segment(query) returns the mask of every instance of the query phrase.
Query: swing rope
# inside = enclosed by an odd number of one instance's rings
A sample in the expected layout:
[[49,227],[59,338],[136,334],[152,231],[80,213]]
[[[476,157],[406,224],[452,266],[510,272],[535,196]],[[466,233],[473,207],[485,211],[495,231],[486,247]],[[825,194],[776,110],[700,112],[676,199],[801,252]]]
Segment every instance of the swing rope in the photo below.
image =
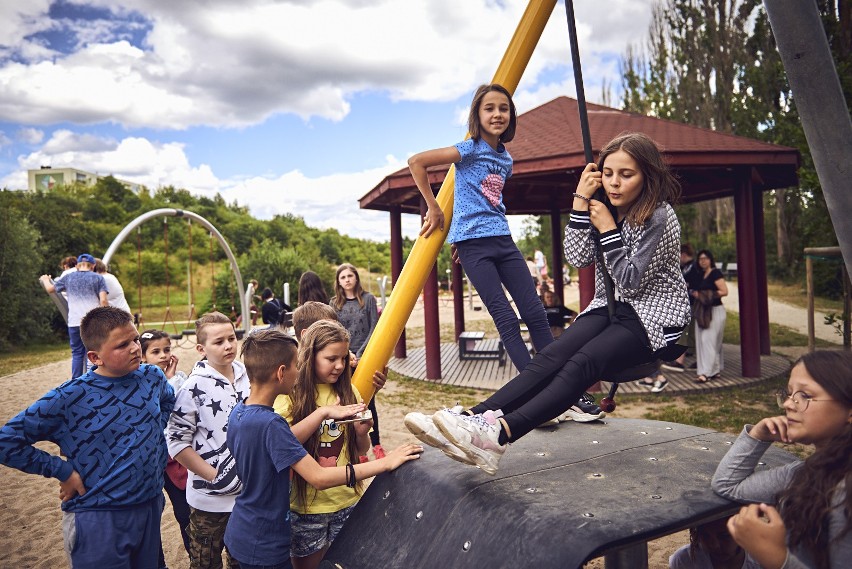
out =
[[196,311],[195,303],[194,290],[192,279],[193,274],[192,267],[192,222],[191,218],[187,218],[188,230],[188,278],[190,309],[188,315],[187,321],[191,323],[194,319]]
[[141,227],[137,227],[137,297],[138,303],[137,321],[136,323],[138,327],[142,322],[142,290],[141,267]]
[[211,269],[211,281],[212,289],[211,295],[212,311],[217,311],[216,292],[215,265],[214,259],[213,246],[213,239],[214,241],[212,230],[209,234],[209,262]]
[[166,291],[166,310],[163,321],[162,328],[165,332],[167,322],[171,321],[175,336],[180,335],[182,337],[174,320],[170,308],[170,283],[169,260],[168,229],[168,218],[164,218],[164,241],[165,263]]
[[[573,0],[566,0],[565,4],[576,90],[580,123],[586,163],[593,163],[593,157],[587,110],[584,91],[574,13]],[[607,412],[612,412],[616,407],[614,399],[620,381],[627,381],[647,376],[660,368],[658,360],[653,355],[651,360],[612,373],[610,378],[611,384],[608,396],[600,400],[600,407]],[[610,318],[614,316],[616,307],[615,302],[613,281],[604,264],[599,232],[593,226],[591,230],[596,245],[597,253],[596,263],[600,266],[607,302],[607,307]],[[599,188],[594,198],[603,203],[608,203],[603,188]]]

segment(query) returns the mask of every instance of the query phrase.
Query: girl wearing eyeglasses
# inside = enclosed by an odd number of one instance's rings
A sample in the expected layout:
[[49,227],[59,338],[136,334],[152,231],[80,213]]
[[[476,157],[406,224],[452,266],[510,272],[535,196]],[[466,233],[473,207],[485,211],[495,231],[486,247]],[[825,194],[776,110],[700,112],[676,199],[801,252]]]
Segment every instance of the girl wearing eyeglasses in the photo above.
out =
[[[852,353],[843,351],[818,351],[801,357],[793,367],[787,388],[778,393],[778,401],[786,415],[762,419],[755,425],[747,425],[718,467],[712,482],[712,489],[722,497],[750,504],[729,520],[728,529],[735,540],[766,569],[799,568],[837,569],[848,566],[852,555],[852,496],[846,491],[852,484]],[[764,452],[774,442],[812,444],[816,450],[807,460],[768,470],[754,471]]]

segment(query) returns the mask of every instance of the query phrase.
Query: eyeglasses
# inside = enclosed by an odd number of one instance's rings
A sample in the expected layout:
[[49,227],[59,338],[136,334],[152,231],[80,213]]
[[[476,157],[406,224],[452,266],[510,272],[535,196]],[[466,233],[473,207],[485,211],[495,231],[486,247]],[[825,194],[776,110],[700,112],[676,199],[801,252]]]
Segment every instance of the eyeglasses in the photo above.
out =
[[781,389],[776,392],[776,401],[779,407],[783,409],[785,404],[788,399],[792,400],[795,410],[799,412],[803,412],[807,410],[810,402],[832,401],[832,399],[816,399],[806,394],[802,391],[797,391],[790,395],[785,389]]

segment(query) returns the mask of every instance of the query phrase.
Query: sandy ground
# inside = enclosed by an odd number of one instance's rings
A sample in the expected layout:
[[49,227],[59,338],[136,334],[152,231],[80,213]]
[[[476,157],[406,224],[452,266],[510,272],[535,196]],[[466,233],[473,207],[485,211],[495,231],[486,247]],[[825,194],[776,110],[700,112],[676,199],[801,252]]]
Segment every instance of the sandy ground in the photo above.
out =
[[[61,514],[57,480],[24,474],[16,470],[0,466],[0,568],[50,568],[67,567],[61,536]],[[60,383],[70,370],[70,359],[0,378],[0,422],[4,423],[49,390]],[[377,401],[380,414],[383,444],[388,450],[414,438],[404,429],[402,419],[405,413],[413,410],[389,403],[390,399],[405,399],[391,396],[406,388],[391,383],[379,395]],[[182,545],[178,528],[167,500],[162,525],[162,535],[167,564],[173,569],[188,568],[188,559]],[[688,542],[687,533],[682,532],[649,543],[649,568],[667,568],[668,556],[681,545]],[[198,358],[193,345],[186,342],[175,350],[180,360],[180,369],[187,373]],[[640,404],[624,404],[619,407],[617,417],[641,417],[646,409]],[[447,403],[436,396],[434,401],[424,401],[421,397],[417,402],[418,409],[439,408]],[[422,326],[422,302],[418,304],[409,322],[409,326]],[[452,323],[452,307],[441,302],[441,322]],[[486,311],[467,311],[466,318],[471,319],[489,318]],[[56,454],[57,447],[49,443],[39,443],[39,447]],[[604,567],[601,559],[591,561],[590,567]]]

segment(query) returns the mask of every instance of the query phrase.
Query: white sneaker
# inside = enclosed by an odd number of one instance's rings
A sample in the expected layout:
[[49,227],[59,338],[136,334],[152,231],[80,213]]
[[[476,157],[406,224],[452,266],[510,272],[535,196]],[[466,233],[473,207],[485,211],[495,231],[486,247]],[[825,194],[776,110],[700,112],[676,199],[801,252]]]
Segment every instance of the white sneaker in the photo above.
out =
[[[407,414],[404,419],[404,424],[413,435],[424,443],[440,450],[447,456],[452,459],[465,464],[476,466],[476,463],[468,457],[465,453],[458,449],[449,442],[435,425],[431,417],[422,413],[413,412]],[[450,412],[458,414],[464,410],[460,405],[447,410]]]
[[434,414],[432,418],[434,423],[447,439],[470,458],[485,472],[492,475],[496,473],[499,461],[506,449],[507,444],[500,445],[498,441],[501,428],[499,421],[492,411],[487,411],[482,414],[470,416],[454,414],[445,409]]
[[667,387],[668,383],[667,379],[660,375],[656,381],[651,389],[651,393],[658,393],[662,391]]

